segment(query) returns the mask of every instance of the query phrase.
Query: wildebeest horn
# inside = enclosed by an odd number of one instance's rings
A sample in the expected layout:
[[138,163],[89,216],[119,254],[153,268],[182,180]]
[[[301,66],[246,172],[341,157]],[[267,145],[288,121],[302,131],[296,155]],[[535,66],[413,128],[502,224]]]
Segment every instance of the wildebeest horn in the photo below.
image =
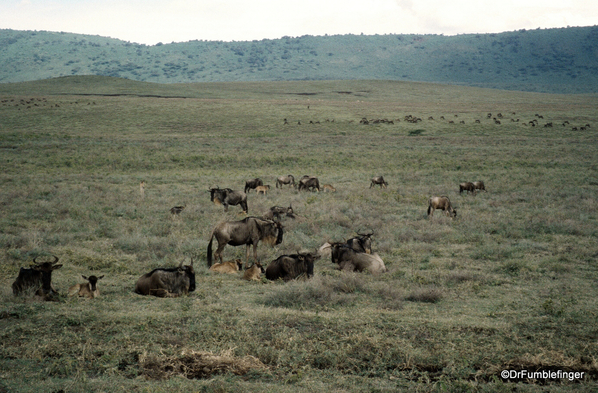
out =
[[183,266],[184,260],[182,260],[179,265],[178,267],[179,269],[183,268]]
[[59,258],[53,255],[52,255],[54,259],[54,261],[50,263],[52,264],[56,264],[59,260]]
[[193,257],[191,257],[191,262],[190,266],[193,266]]

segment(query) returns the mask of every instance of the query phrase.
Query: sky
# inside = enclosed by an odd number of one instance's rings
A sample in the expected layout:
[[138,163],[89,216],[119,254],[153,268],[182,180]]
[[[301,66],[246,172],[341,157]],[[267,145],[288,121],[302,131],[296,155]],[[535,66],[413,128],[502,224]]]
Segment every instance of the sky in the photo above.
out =
[[285,36],[353,34],[440,34],[449,35],[479,33],[494,33],[527,29],[598,25],[598,1],[594,0],[41,0],[0,0],[0,29],[29,30],[63,32],[104,36],[147,45],[195,40],[245,41],[280,38]]

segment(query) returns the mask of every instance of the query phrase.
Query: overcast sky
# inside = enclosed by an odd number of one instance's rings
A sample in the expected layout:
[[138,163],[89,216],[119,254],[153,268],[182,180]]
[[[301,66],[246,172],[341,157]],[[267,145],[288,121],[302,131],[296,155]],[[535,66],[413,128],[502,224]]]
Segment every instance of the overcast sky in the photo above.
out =
[[206,40],[242,41],[280,38],[284,36],[351,34],[437,34],[488,33],[528,29],[576,26],[592,26],[598,24],[598,0],[332,0],[109,0],[0,0],[0,29],[60,31],[104,36],[138,43],[149,44]]

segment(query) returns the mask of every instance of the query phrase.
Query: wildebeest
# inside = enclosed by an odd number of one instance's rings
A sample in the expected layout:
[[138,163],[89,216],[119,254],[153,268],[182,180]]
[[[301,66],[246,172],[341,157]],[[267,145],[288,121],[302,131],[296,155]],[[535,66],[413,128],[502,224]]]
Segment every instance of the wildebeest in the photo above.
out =
[[316,253],[297,253],[299,254],[287,255],[282,255],[268,265],[265,272],[267,280],[273,280],[282,279],[285,281],[293,280],[303,275],[310,279],[313,275],[314,261],[321,257]]
[[376,176],[371,179],[370,189],[371,188],[376,185],[380,185],[381,189],[382,187],[386,188],[388,185],[388,183],[384,180],[383,176]]
[[311,190],[315,190],[320,191],[320,187],[318,178],[313,176],[304,176],[299,182],[298,189],[299,191],[304,190],[308,191]]
[[260,178],[257,178],[246,181],[246,182],[244,190],[245,193],[252,189],[256,189],[259,186],[263,186],[263,182]]
[[434,210],[439,209],[444,211],[448,216],[453,217],[457,217],[457,212],[452,206],[450,200],[447,196],[436,196],[429,199],[429,206],[427,211],[428,217],[433,216]]
[[248,264],[249,256],[249,247],[253,245],[254,258],[257,263],[257,244],[261,241],[272,246],[280,244],[283,239],[283,228],[281,223],[256,217],[248,217],[240,221],[231,221],[223,222],[217,225],[212,232],[207,250],[207,259],[208,267],[212,266],[212,243],[215,236],[218,243],[218,247],[214,254],[214,258],[219,259],[222,263],[222,251],[227,244],[234,246],[246,245],[246,265]]
[[359,272],[368,271],[373,274],[383,273],[387,271],[387,269],[382,259],[377,253],[371,254],[356,251],[344,243],[331,243],[331,261],[339,265],[340,271]]
[[475,181],[477,182],[473,182],[474,186],[476,190],[478,189],[487,192],[487,190],[485,188],[484,182],[482,181]]
[[250,268],[246,269],[244,273],[242,278],[249,281],[260,281],[261,277],[261,274],[265,273],[265,271],[261,264],[258,262],[253,264]]
[[294,212],[292,207],[290,204],[289,207],[273,206],[269,209],[269,211],[264,214],[262,218],[269,220],[271,220],[280,221],[282,216],[285,215],[291,218],[295,218]]
[[209,269],[211,272],[220,273],[231,274],[235,274],[240,271],[243,265],[242,261],[239,259],[213,264]]
[[225,212],[228,211],[228,205],[240,205],[245,213],[248,213],[247,196],[245,192],[238,191],[234,191],[229,188],[225,188],[221,189],[219,188],[212,188],[209,190],[211,194],[211,201],[218,204],[222,204],[224,206]]
[[136,283],[135,289],[135,293],[143,295],[151,295],[159,297],[177,297],[188,294],[196,289],[195,274],[193,267],[193,258],[190,265],[183,265],[183,260],[176,268],[158,268],[140,277]]
[[86,297],[90,299],[95,298],[99,296],[99,291],[97,288],[97,282],[104,277],[103,275],[99,277],[92,275],[88,277],[82,276],[88,282],[84,283],[76,284],[70,287],[68,291],[68,296],[73,296],[77,295],[80,297]]
[[31,268],[25,268],[21,267],[18,276],[12,285],[13,294],[16,295],[22,294],[29,290],[35,290],[35,295],[41,297],[45,300],[51,300],[59,294],[53,287],[51,281],[52,272],[62,267],[62,264],[58,265],[58,257],[53,256],[54,260],[51,262],[37,262],[37,257],[33,259],[33,263],[31,264]]
[[174,215],[178,215],[179,214],[185,209],[186,205],[186,204],[182,206],[175,206],[170,209],[170,213]]
[[322,187],[323,191],[325,191],[336,192],[336,188],[334,187],[330,184],[324,184]]
[[475,195],[475,188],[476,190],[474,183],[470,182],[464,182],[459,184],[459,192],[460,194],[464,191],[472,193]]
[[358,236],[348,239],[346,243],[352,249],[357,252],[363,252],[371,255],[372,250],[371,247],[373,232],[372,233],[364,234],[357,233]]
[[283,176],[279,176],[276,181],[276,185],[275,183],[276,188],[282,188],[282,186],[288,184],[292,186],[296,185],[295,184],[295,181],[294,176],[289,174],[290,175]]
[[257,186],[256,189],[256,193],[258,194],[262,193],[262,194],[266,195],[267,191],[271,189],[270,185],[264,185],[262,186]]

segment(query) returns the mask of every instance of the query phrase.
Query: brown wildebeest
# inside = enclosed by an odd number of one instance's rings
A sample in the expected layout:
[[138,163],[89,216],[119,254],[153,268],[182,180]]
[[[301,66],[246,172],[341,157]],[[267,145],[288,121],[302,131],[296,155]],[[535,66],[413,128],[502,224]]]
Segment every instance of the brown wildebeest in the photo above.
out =
[[68,296],[73,296],[77,295],[80,297],[86,297],[90,299],[95,298],[99,296],[99,291],[97,287],[97,282],[105,276],[103,275],[99,277],[92,275],[88,277],[82,276],[88,282],[84,283],[76,284],[70,287],[68,291]]
[[299,254],[287,255],[282,255],[268,265],[265,272],[267,280],[273,280],[282,279],[285,281],[296,279],[303,275],[310,279],[313,275],[314,261],[320,258],[320,255],[316,253],[297,253]]
[[450,200],[447,196],[436,196],[429,199],[429,206],[427,211],[428,217],[433,216],[434,210],[439,209],[444,211],[448,216],[452,217],[456,217],[457,212],[452,206]]
[[241,269],[243,265],[242,261],[239,258],[234,260],[228,261],[220,263],[216,263],[209,268],[210,271],[216,273],[230,274],[234,274],[238,273]]
[[257,245],[261,241],[272,246],[280,244],[283,239],[283,228],[281,223],[256,217],[248,217],[240,221],[231,221],[223,222],[217,225],[212,232],[207,250],[207,259],[208,267],[212,266],[212,243],[215,236],[218,243],[218,247],[214,254],[214,258],[219,259],[222,263],[222,251],[227,244],[234,246],[246,245],[246,265],[248,264],[249,258],[249,249],[252,244],[253,248],[255,262],[257,262]]
[[255,189],[257,194],[263,193],[261,194],[266,195],[267,191],[271,189],[270,185],[264,185],[262,186],[257,186]]
[[253,264],[250,268],[246,269],[244,273],[242,278],[249,281],[260,281],[261,277],[261,274],[265,273],[265,271],[261,264],[258,262]]
[[384,180],[383,176],[375,176],[377,177],[373,177],[371,180],[370,188],[375,187],[373,186],[378,185],[382,188],[382,187],[386,188],[388,185],[388,183]]
[[257,178],[246,181],[246,182],[244,190],[245,193],[252,189],[256,189],[259,186],[263,186],[263,182],[260,178]]
[[351,272],[359,272],[368,271],[373,274],[383,273],[387,271],[384,263],[380,256],[376,253],[372,254],[368,254],[361,252],[357,252],[344,243],[331,243],[331,261],[339,265],[340,270]]
[[336,188],[334,187],[330,184],[324,184],[322,187],[323,191],[325,191],[336,192]]
[[282,188],[282,186],[287,184],[291,186],[295,186],[295,181],[294,176],[289,174],[290,175],[284,176],[279,176],[276,181],[276,185],[275,183],[276,188]]
[[248,213],[247,196],[245,192],[238,191],[234,191],[229,188],[225,188],[221,189],[218,187],[216,188],[212,188],[209,190],[211,194],[211,201],[216,204],[220,204],[224,206],[225,212],[228,212],[228,205],[240,205],[245,213]]
[[15,296],[26,292],[31,289],[35,291],[35,295],[47,300],[53,300],[59,294],[52,285],[51,280],[52,271],[62,268],[63,264],[57,265],[58,257],[53,256],[54,260],[51,262],[37,262],[38,257],[34,258],[30,268],[20,268],[19,275],[13,283],[12,286],[13,293]]
[[195,273],[193,267],[193,258],[190,265],[183,265],[183,261],[175,268],[158,268],[140,277],[136,283],[135,289],[135,293],[143,295],[151,295],[159,297],[177,297],[188,294],[196,289]]
[[295,217],[293,209],[291,205],[287,208],[279,206],[272,206],[269,211],[264,214],[262,218],[267,219],[265,220],[281,221],[281,217],[284,215],[294,219]]
[[474,196],[475,194],[475,187],[474,183],[470,182],[459,183],[459,192],[460,194],[464,191],[472,193]]
[[299,181],[298,188],[299,191],[304,190],[308,191],[312,190],[311,191],[315,190],[319,192],[320,191],[320,187],[318,178],[313,176],[308,176],[306,175]]
[[477,182],[473,182],[474,186],[476,190],[478,189],[487,192],[487,190],[485,188],[484,182],[482,181],[475,181]]

